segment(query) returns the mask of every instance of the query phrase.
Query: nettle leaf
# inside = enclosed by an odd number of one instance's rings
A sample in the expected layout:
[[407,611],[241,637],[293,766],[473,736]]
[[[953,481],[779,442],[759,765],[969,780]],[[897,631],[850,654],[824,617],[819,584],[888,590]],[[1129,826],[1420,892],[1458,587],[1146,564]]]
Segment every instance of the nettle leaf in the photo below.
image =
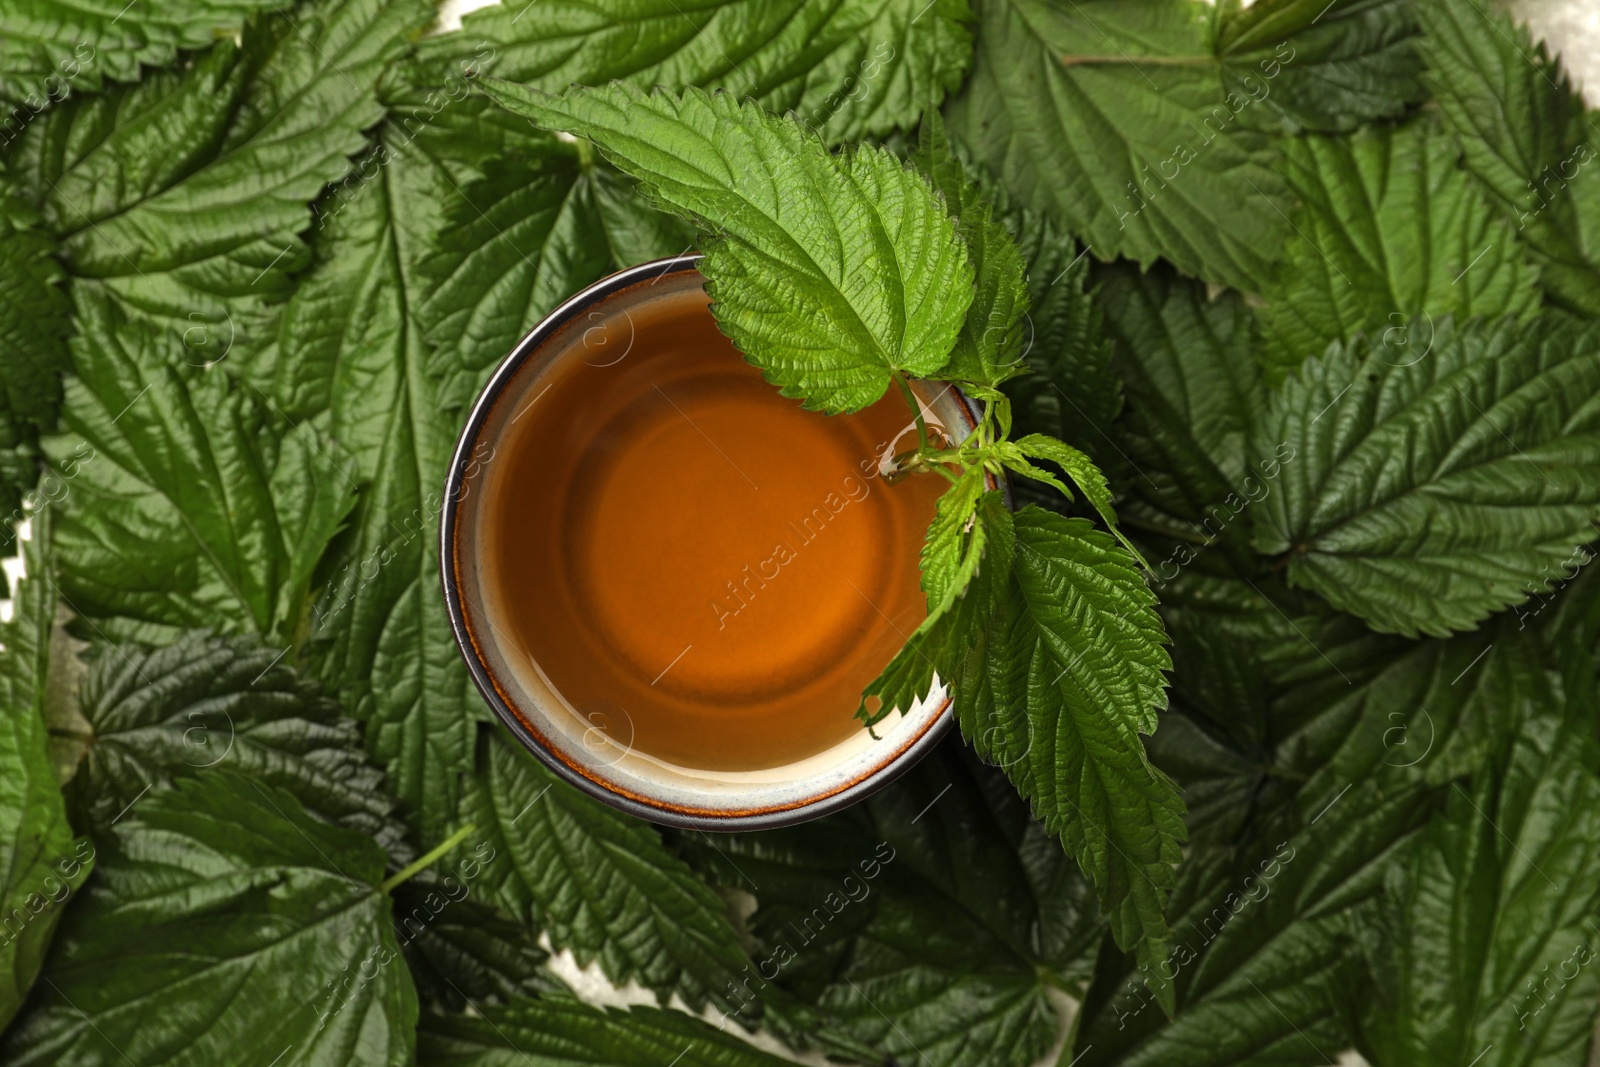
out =
[[493,160],[484,176],[451,197],[445,221],[416,272],[425,287],[416,314],[427,326],[431,369],[445,379],[465,378],[450,391],[474,394],[481,380],[547,312],[587,283],[634,262],[682,254],[694,245],[694,232],[676,218],[651,210],[623,178],[593,158],[593,149],[543,135],[536,154]]
[[[805,1043],[832,1054],[865,1062],[924,1062],[935,1067],[972,1064],[1024,1067],[1037,1061],[1059,1030],[1050,988],[1069,988],[1087,978],[1103,933],[1090,886],[998,769],[984,765],[953,736],[879,794],[837,815],[781,830],[690,838],[687,855],[724,885],[753,892],[760,905],[747,922],[761,943],[755,967],[777,986],[819,1006],[819,1026],[802,1029]],[[754,993],[765,994],[765,981],[752,984]]]
[[172,62],[180,49],[198,49],[210,45],[220,36],[237,33],[247,16],[279,6],[268,0],[171,0],[165,3],[129,5],[118,0],[17,0],[6,13],[6,31],[0,41],[0,98],[25,102],[35,111],[76,91],[94,91],[108,81],[137,81],[141,66],[163,66]]
[[[1162,914],[1184,836],[1183,807],[1174,784],[1148,762],[1139,735],[1155,730],[1157,711],[1166,705],[1163,671],[1171,668],[1154,599],[1131,556],[1088,523],[1028,506],[1015,516],[1017,545],[1010,588],[954,679],[956,712],[962,731],[981,756],[998,763],[1095,885],[1117,942],[1151,964],[1165,955],[1168,930]],[[1170,985],[1158,990],[1170,1008]]]
[[50,230],[62,240],[70,273],[98,280],[122,301],[166,326],[165,345],[176,357],[198,365],[257,348],[270,337],[271,304],[292,292],[291,275],[307,266],[307,247],[298,235],[309,224],[308,202],[349,169],[349,157],[366,146],[363,130],[383,117],[374,87],[383,68],[434,15],[422,1],[337,0],[288,10],[250,22],[239,45],[225,38],[187,68],[163,71],[130,88],[72,100],[36,118],[11,148],[7,165],[42,210]]
[[[1600,332],[1542,319],[1524,327],[1512,322],[1458,325],[1439,319],[1426,354],[1397,366],[1390,351],[1364,340],[1331,349],[1325,358],[1307,361],[1276,397],[1258,437],[1258,450],[1289,441],[1299,458],[1285,467],[1276,492],[1256,512],[1255,545],[1262,553],[1287,555],[1289,582],[1313,590],[1382,632],[1446,635],[1547,587],[1576,546],[1592,539],[1600,508],[1600,433]],[[1425,336],[1426,324],[1413,322],[1412,336]]]
[[300,639],[310,602],[313,571],[353,503],[354,484],[328,442],[307,426],[294,427],[247,387],[233,386],[222,373],[182,373],[165,363],[161,328],[146,320],[129,320],[103,290],[78,289],[78,334],[72,342],[76,378],[67,383],[62,434],[45,440],[44,449],[68,488],[57,533],[62,591],[73,611],[101,622],[101,632],[211,627],[254,633],[282,648]]
[[1600,179],[1594,166],[1600,138],[1568,76],[1543,43],[1534,41],[1527,29],[1499,11],[1486,10],[1473,0],[1431,0],[1416,7],[1425,33],[1420,49],[1427,66],[1426,78],[1448,126],[1459,139],[1468,169],[1480,180],[1537,256],[1546,293],[1553,303],[1583,315],[1600,314]]
[[468,765],[474,717],[484,713],[453,642],[437,586],[440,492],[458,426],[449,409],[460,404],[427,369],[429,353],[416,312],[429,288],[415,275],[456,181],[413,148],[339,196],[324,214],[316,246],[317,263],[284,310],[271,391],[291,417],[323,425],[351,456],[351,476],[363,485],[357,508],[325,567],[330,579],[315,608],[310,652],[313,671],[366,726],[367,749],[387,769],[388,781],[423,840],[438,840],[456,811],[459,772]]
[[1471,788],[1452,787],[1447,808],[1422,835],[1409,859],[1390,870],[1382,931],[1369,950],[1378,988],[1359,1045],[1376,1066],[1467,1063],[1474,1057],[1493,1067],[1582,1062],[1590,1045],[1600,978],[1594,968],[1596,911],[1600,904],[1600,783],[1591,730],[1562,723],[1560,698],[1529,723]]
[[53,257],[55,243],[31,225],[31,221],[10,203],[0,203],[0,344],[6,353],[6,374],[0,378],[0,450],[15,457],[14,463],[0,463],[0,548],[11,542],[11,524],[21,517],[20,506],[24,494],[35,487],[37,480],[36,448],[38,432],[52,430],[61,396],[60,378],[70,361],[65,340],[70,330],[68,300],[59,285],[64,273]]
[[454,872],[441,871],[442,877],[426,872],[392,889],[396,929],[413,979],[424,1004],[454,1013],[565,990],[566,986],[545,967],[549,955],[538,944],[538,931],[471,897],[473,878],[462,876],[477,871],[476,860],[458,860],[455,853],[441,862],[442,868],[455,863]]
[[1232,522],[1244,496],[1264,466],[1283,458],[1280,451],[1254,452],[1250,443],[1253,427],[1265,410],[1265,391],[1255,354],[1252,316],[1236,294],[1226,292],[1211,300],[1202,285],[1159,269],[1146,273],[1114,268],[1108,272],[1097,301],[1105,310],[1108,332],[1115,338],[1118,367],[1125,381],[1128,406],[1117,444],[1126,468],[1119,470],[1119,488],[1129,496],[1125,506],[1148,525],[1191,539],[1196,535],[1222,541],[1225,553],[1232,547],[1222,535],[1235,526],[1235,539],[1248,527]]
[[432,1015],[425,1018],[419,1037],[419,1063],[427,1067],[505,1067],[533,1064],[551,1067],[657,1067],[677,1061],[687,1067],[776,1067],[789,1063],[685,1013],[642,1007],[626,1010],[595,1008],[570,997],[552,996],[537,1000],[517,1000],[503,1007],[486,1008],[479,1017]]
[[[1386,873],[1441,803],[1437,792],[1390,782],[1357,784],[1307,821],[1280,817],[1229,851],[1205,853],[1186,866],[1169,915],[1173,933],[1169,948],[1150,970],[1134,970],[1130,959],[1101,969],[1088,993],[1072,1050],[1085,1067],[1245,1067],[1249,1065],[1327,1065],[1349,1042],[1334,1010],[1343,967],[1351,960],[1359,924],[1383,888]],[[1177,1013],[1168,1020],[1154,1004],[1154,975],[1168,977],[1176,989]]]
[[94,660],[80,687],[79,708],[94,736],[70,784],[78,809],[91,829],[102,834],[148,789],[221,766],[293,794],[310,812],[371,837],[388,851],[400,846],[404,828],[390,816],[394,803],[384,792],[382,773],[365,761],[358,724],[340,715],[337,705],[285,664],[283,653],[250,637],[220,638],[203,631],[183,633],[171,645],[153,650],[136,646],[93,646]]
[[[1371,119],[1391,118],[1425,98],[1416,46],[1418,29],[1410,0],[1265,0],[1224,10],[1216,44],[1225,83],[1230,90],[1261,101],[1267,112],[1288,129],[1347,130]],[[1254,108],[1246,113],[1251,122],[1261,123]]]
[[1113,344],[1105,334],[1102,312],[1090,294],[1088,256],[1048,218],[1019,208],[1007,216],[1024,258],[1031,309],[1024,315],[1023,366],[1026,374],[1007,388],[1020,430],[1045,433],[1077,447],[1114,469],[1120,457],[1110,431],[1123,406],[1122,381],[1111,365]]
[[981,384],[992,388],[1026,371],[1020,355],[1023,338],[1021,323],[1028,310],[1029,289],[1025,285],[1022,253],[1006,227],[996,218],[994,206],[951,151],[942,122],[935,111],[924,123],[917,152],[911,158],[928,177],[954,217],[974,268],[975,295],[947,365],[932,374],[933,378]]
[[1271,148],[1264,136],[1248,128],[1242,113],[1258,105],[1249,95],[1226,88],[1211,38],[1212,8],[1192,0],[1157,0],[1142,3],[1096,0],[1059,7],[1039,0],[1003,0],[983,6],[973,76],[945,112],[953,134],[1031,209],[1052,216],[1104,261],[1123,255],[1146,266],[1163,256],[1191,274],[1256,290],[1275,261],[1287,231],[1287,192],[1271,168]]
[[1426,338],[1413,338],[1406,326],[1413,317],[1529,315],[1541,301],[1537,271],[1526,262],[1524,248],[1509,225],[1489,203],[1480,185],[1458,165],[1458,150],[1428,115],[1402,127],[1371,127],[1347,138],[1305,137],[1285,142],[1285,174],[1302,202],[1278,280],[1269,292],[1262,357],[1275,384],[1304,359],[1362,331],[1379,336],[1397,363],[1421,357]]
[[0,1027],[4,1027],[19,1010],[39,970],[68,896],[88,875],[94,852],[87,842],[74,839],[47,746],[45,704],[50,636],[58,602],[49,570],[50,515],[47,508],[30,516],[31,538],[21,544],[25,573],[11,589],[11,618],[0,626],[0,764],[6,768],[0,795],[0,972]]
[[[390,900],[379,888],[387,857],[366,835],[313,819],[290,794],[218,768],[145,797],[116,828],[116,840],[102,848],[95,884],[69,915],[46,970],[40,994],[6,1035],[4,1054],[8,1064],[129,1061],[192,1065],[245,1061],[253,1064],[404,1065],[412,1060],[418,1002],[390,926]],[[284,975],[293,975],[299,996],[284,996]],[[152,1003],[182,1007],[154,1012]]]
[[897,372],[923,377],[945,365],[973,297],[973,271],[953,223],[925,179],[883,148],[864,146],[834,158],[820,139],[792,120],[776,118],[725,93],[648,94],[618,82],[603,90],[575,89],[560,97],[487,78],[481,84],[496,102],[545,126],[589,137],[662,207],[694,217],[717,233],[700,264],[720,327],[786,396],[804,399],[806,407],[836,413],[858,410],[880,398]]
[[471,821],[505,860],[487,866],[481,884],[499,908],[546,931],[554,948],[570,948],[581,966],[596,961],[614,983],[636,980],[656,992],[663,1003],[675,991],[696,1011],[708,1003],[736,1012],[733,995],[748,961],[721,900],[683,862],[668,854],[651,825],[623,815],[566,785],[495,730],[488,744],[488,766],[470,781],[462,806],[462,822]]
[[573,84],[600,86],[619,79],[641,87],[725,89],[734,97],[754,99],[770,112],[790,112],[834,145],[913,126],[922,112],[959,86],[973,52],[967,0],[846,0],[842,3],[808,0],[699,0],[687,9],[671,0],[601,0],[597,3],[542,0],[517,0],[465,15],[461,33],[441,36],[424,44],[420,55],[430,70],[444,70],[464,60],[506,79],[558,93]]

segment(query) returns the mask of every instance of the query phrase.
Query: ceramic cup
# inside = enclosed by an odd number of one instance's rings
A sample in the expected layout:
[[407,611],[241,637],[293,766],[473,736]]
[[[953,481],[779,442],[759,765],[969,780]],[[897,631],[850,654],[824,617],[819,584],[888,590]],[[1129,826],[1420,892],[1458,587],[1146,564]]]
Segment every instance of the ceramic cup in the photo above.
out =
[[[566,301],[529,332],[495,371],[473,408],[457,445],[447,479],[442,512],[442,573],[444,597],[454,634],[474,682],[498,718],[525,747],[562,779],[614,807],[657,823],[704,830],[739,830],[788,825],[838,810],[882,787],[928,752],[952,725],[948,695],[938,687],[905,714],[890,714],[870,732],[864,728],[829,749],[786,765],[755,771],[710,771],[671,764],[632,749],[626,730],[566,701],[534,662],[507,647],[495,623],[505,595],[488,581],[478,549],[485,489],[498,470],[484,459],[512,421],[529,411],[553,370],[567,360],[623,359],[633,339],[633,314],[650,301],[677,297],[703,286],[694,254],[639,265],[603,279]],[[968,399],[946,385],[915,383],[929,421],[958,440],[974,429],[979,413]]]

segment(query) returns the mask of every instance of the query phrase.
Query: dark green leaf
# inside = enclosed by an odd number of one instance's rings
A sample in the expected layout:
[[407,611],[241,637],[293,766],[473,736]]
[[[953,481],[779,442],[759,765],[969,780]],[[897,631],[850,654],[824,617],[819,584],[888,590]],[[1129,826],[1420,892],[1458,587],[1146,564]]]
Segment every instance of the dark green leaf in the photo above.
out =
[[251,21],[238,45],[226,37],[188,67],[162,71],[132,87],[72,100],[35,119],[10,149],[9,165],[63,243],[70,273],[99,281],[129,308],[153,316],[164,328],[159,349],[173,360],[199,365],[257,349],[270,336],[272,303],[285,299],[309,256],[299,235],[309,223],[308,205],[326,183],[340,179],[367,141],[362,132],[383,116],[373,87],[385,66],[434,15],[422,0],[334,0],[326,4],[276,7],[275,15]]
[[719,898],[680,861],[667,853],[650,825],[620,814],[564,784],[496,731],[488,746],[488,767],[470,782],[462,814],[504,859],[486,868],[482,883],[491,899],[506,912],[546,930],[555,948],[571,948],[581,966],[597,960],[610,980],[620,983],[635,979],[656,992],[663,1002],[674,991],[696,1010],[708,1003],[736,1012],[731,996],[749,962]]
[[1414,317],[1527,315],[1539,306],[1538,272],[1525,262],[1526,251],[1471,176],[1460,168],[1454,143],[1435,129],[1431,115],[1400,127],[1375,127],[1345,138],[1307,137],[1285,142],[1285,173],[1303,203],[1266,313],[1263,359],[1275,384],[1307,357],[1321,354],[1330,344],[1366,331],[1392,352],[1393,363],[1421,357],[1426,338],[1412,338],[1407,324]]
[[687,5],[674,0],[602,0],[586,3],[558,0],[516,0],[465,16],[462,33],[431,40],[421,51],[429,72],[442,72],[464,61],[503,78],[559,93],[573,83],[597,87],[619,79],[641,87],[725,89],[737,98],[753,98],[771,112],[790,112],[835,144],[914,125],[922,112],[958,86],[971,57],[968,0],[699,0]]
[[1264,553],[1287,554],[1289,582],[1313,590],[1383,632],[1446,635],[1547,587],[1575,547],[1594,537],[1593,519],[1600,518],[1600,332],[1541,319],[1530,324],[1458,325],[1444,318],[1429,338],[1426,323],[1411,323],[1412,335],[1431,341],[1425,355],[1398,365],[1389,350],[1365,340],[1332,349],[1325,358],[1308,361],[1277,396],[1257,438],[1260,453],[1286,441],[1297,455],[1256,515],[1255,546]]
[[45,450],[68,488],[57,528],[62,591],[72,609],[100,623],[102,633],[134,625],[250,631],[283,648],[303,636],[314,570],[353,502],[354,483],[331,443],[308,427],[288,424],[259,393],[218,373],[181,373],[164,361],[162,328],[144,319],[130,320],[102,290],[80,287],[73,355],[77,378],[67,384],[63,434],[46,440]]
[[[1417,28],[1411,0],[1264,0],[1228,11],[1222,19],[1216,45],[1228,89],[1260,101],[1274,118],[1291,129],[1344,130],[1370,119],[1393,117],[1424,98],[1415,43]],[[1254,109],[1247,113],[1253,122],[1261,123]]]
[[858,410],[883,396],[895,372],[925,376],[945,365],[973,298],[973,271],[951,220],[925,179],[883,148],[864,146],[834,158],[819,138],[793,120],[776,118],[726,93],[647,94],[622,83],[556,96],[487,78],[480,83],[496,102],[545,126],[589,137],[663,207],[693,217],[716,234],[700,264],[720,327],[786,396],[804,399],[806,407],[836,413]]
[[[390,926],[390,900],[376,888],[386,863],[383,851],[364,834],[315,820],[288,794],[219,768],[146,796],[117,826],[115,843],[102,849],[95,885],[69,915],[45,973],[42,994],[6,1035],[3,1053],[9,1064],[156,1062],[174,1065],[379,1065],[402,1067],[412,1060],[418,1002]],[[295,993],[285,996],[285,976],[291,976]]]
[[69,303],[58,285],[63,273],[53,257],[54,243],[29,225],[10,204],[0,204],[0,349],[6,353],[5,373],[0,378],[0,461],[0,549],[12,543],[11,525],[20,518],[22,498],[38,481],[36,445],[39,432],[53,429],[61,397],[60,377],[70,363],[65,340],[69,330]]
[[366,763],[357,723],[340,715],[336,705],[284,663],[284,654],[249,637],[217,638],[203,631],[185,633],[163,649],[100,645],[79,693],[79,709],[93,731],[93,739],[70,784],[87,825],[101,834],[149,788],[219,767],[236,771],[291,793],[312,813],[373,838],[388,851],[399,847],[404,829],[393,819],[381,772]]
[[97,90],[107,81],[137,81],[141,66],[163,66],[172,62],[179,50],[208,47],[219,36],[236,33],[248,15],[280,6],[271,0],[167,0],[159,4],[129,4],[122,0],[16,0],[6,9],[0,44],[0,98],[23,102],[32,112],[75,93]]
[[1476,0],[1425,0],[1416,6],[1425,33],[1421,47],[1429,81],[1446,121],[1460,141],[1467,166],[1490,191],[1525,242],[1536,251],[1546,293],[1553,302],[1582,314],[1600,314],[1600,183],[1595,165],[1599,139],[1569,78],[1542,42],[1535,43],[1526,28]]
[[67,897],[86,877],[94,851],[85,840],[75,842],[47,747],[44,703],[51,633],[57,602],[49,568],[50,515],[47,508],[31,516],[31,538],[22,545],[26,572],[11,591],[11,619],[0,626],[0,765],[5,767],[4,788],[0,793],[0,966],[0,1027],[4,1027],[19,1009],[42,964],[51,936],[63,913]]
[[429,1016],[420,1035],[418,1063],[425,1067],[655,1067],[678,1063],[685,1067],[775,1067],[792,1062],[761,1051],[738,1038],[680,1012],[638,1007],[626,1011],[594,1008],[567,997],[550,997],[539,1000],[520,1000],[503,1007],[486,1009],[479,1018]]
[[1250,96],[1226,88],[1210,37],[1211,8],[1193,0],[1093,0],[1057,6],[1044,0],[998,0],[983,5],[973,72],[965,89],[946,109],[952,132],[1029,208],[1052,216],[1104,261],[1123,255],[1146,266],[1163,256],[1190,273],[1253,290],[1267,277],[1287,233],[1285,190],[1271,168],[1271,149],[1263,136],[1247,128],[1241,114],[1256,105]]
[[1559,694],[1496,758],[1470,789],[1452,785],[1447,809],[1423,834],[1409,860],[1390,870],[1382,937],[1371,945],[1371,964],[1378,978],[1372,1016],[1365,1024],[1363,1048],[1374,1067],[1439,1067],[1476,1060],[1486,1067],[1523,1067],[1584,1063],[1591,1040],[1600,975],[1593,965],[1598,947],[1596,914],[1600,904],[1600,786],[1591,728],[1563,724]]
[[562,990],[566,987],[544,967],[549,955],[537,944],[537,931],[509,918],[492,906],[470,898],[475,880],[482,867],[475,852],[445,857],[437,877],[429,871],[393,889],[396,933],[423,1001],[454,1012]]

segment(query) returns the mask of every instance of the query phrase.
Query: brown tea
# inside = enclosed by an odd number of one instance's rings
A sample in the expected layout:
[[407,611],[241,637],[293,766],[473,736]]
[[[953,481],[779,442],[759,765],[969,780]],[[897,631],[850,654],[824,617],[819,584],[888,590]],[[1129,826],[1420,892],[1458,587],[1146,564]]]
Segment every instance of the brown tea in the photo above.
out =
[[485,582],[501,592],[504,608],[495,628],[508,653],[528,656],[579,715],[621,745],[679,766],[728,772],[779,766],[821,752],[863,728],[854,716],[862,692],[925,616],[917,556],[944,480],[924,474],[890,486],[880,474],[881,457],[915,445],[908,407],[896,391],[854,416],[826,416],[779,395],[718,331],[700,290],[634,308],[629,341],[564,361],[525,399],[486,467],[482,543]]

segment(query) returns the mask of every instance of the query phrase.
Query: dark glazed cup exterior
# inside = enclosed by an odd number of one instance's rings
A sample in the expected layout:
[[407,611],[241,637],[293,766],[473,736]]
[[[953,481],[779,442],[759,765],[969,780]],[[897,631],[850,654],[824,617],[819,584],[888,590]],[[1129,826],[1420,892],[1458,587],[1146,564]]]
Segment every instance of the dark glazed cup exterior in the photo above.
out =
[[[536,702],[493,667],[480,644],[489,638],[473,621],[474,606],[463,601],[463,568],[470,559],[471,545],[464,544],[462,506],[469,492],[482,432],[498,402],[525,367],[533,370],[545,345],[593,310],[629,297],[643,298],[651,284],[695,272],[699,254],[689,254],[639,265],[608,276],[566,301],[537,324],[499,365],[475,403],[458,440],[445,483],[441,519],[441,564],[443,593],[452,630],[475,685],[497,717],[524,747],[564,781],[613,807],[652,822],[705,831],[732,831],[772,828],[810,820],[851,805],[896,779],[935,746],[954,722],[947,696],[914,735],[885,754],[864,773],[809,794],[774,803],[710,807],[650,794],[650,790],[608,778],[604,768],[584,765],[552,740],[538,720],[543,711],[530,714],[518,706]],[[971,430],[981,415],[969,399],[955,392],[959,415]]]

